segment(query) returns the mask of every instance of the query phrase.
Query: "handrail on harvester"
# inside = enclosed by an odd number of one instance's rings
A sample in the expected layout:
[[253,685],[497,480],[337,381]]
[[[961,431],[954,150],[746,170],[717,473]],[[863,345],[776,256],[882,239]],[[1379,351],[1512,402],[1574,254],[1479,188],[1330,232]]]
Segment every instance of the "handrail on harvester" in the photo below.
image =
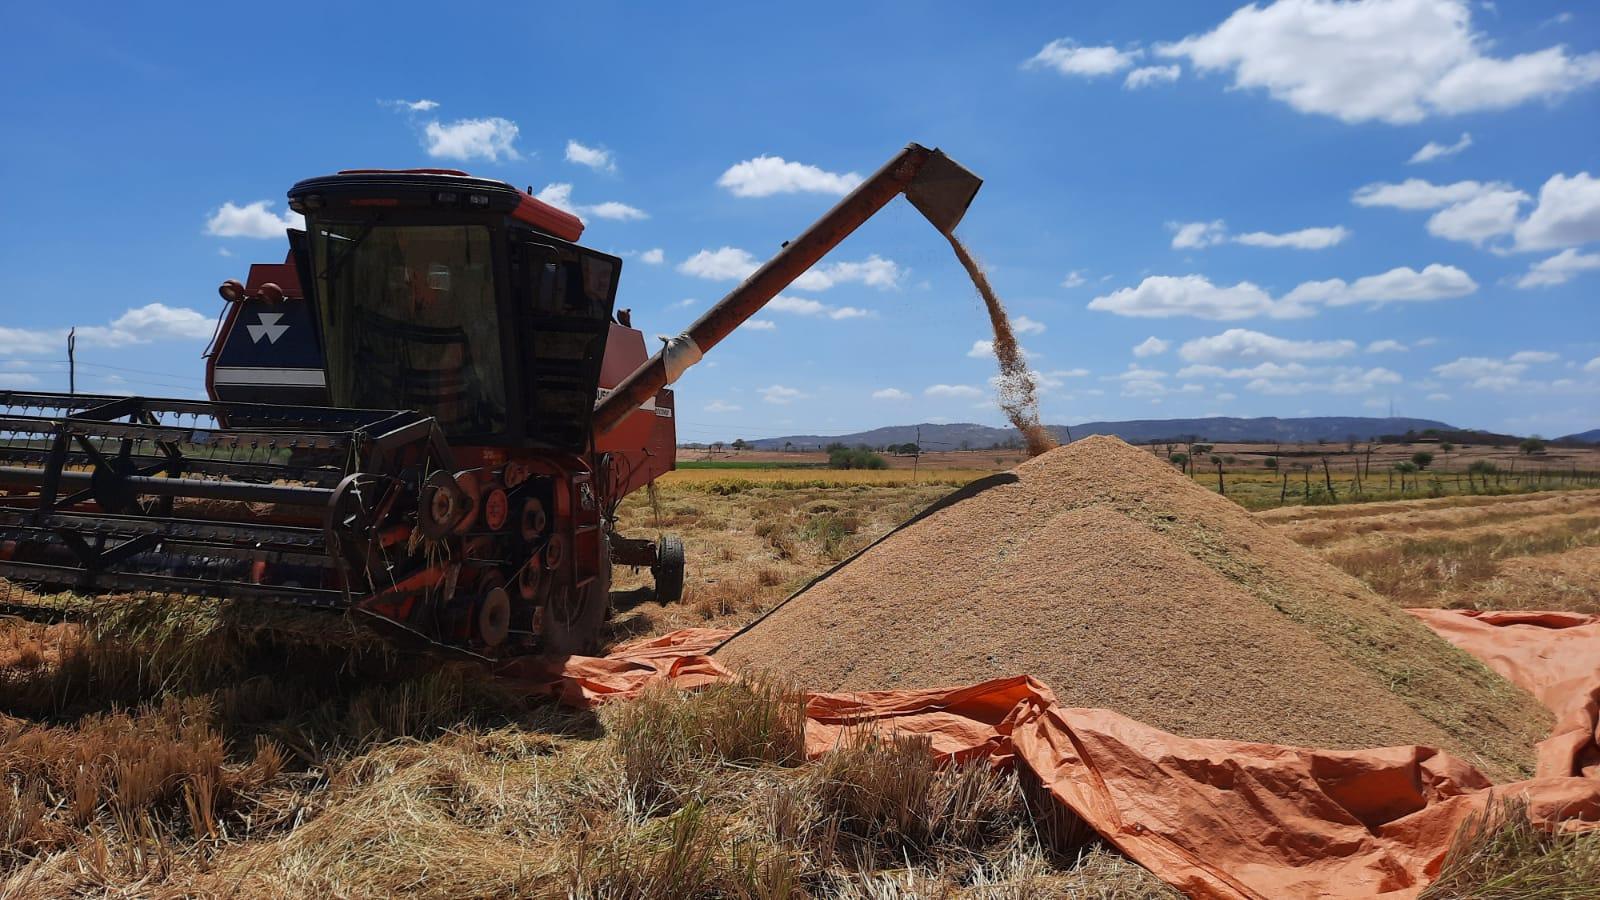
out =
[[901,192],[943,234],[949,235],[958,224],[982,183],[981,179],[938,150],[912,143],[866,180],[706,312],[683,333],[667,341],[666,345],[595,405],[594,432],[604,434],[674,381],[691,365],[799,277]]

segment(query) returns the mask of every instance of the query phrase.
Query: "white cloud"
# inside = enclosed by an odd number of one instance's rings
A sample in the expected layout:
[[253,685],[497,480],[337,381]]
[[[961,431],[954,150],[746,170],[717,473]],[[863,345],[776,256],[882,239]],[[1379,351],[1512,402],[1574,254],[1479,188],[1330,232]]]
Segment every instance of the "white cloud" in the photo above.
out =
[[430,99],[421,99],[414,101],[409,101],[401,99],[378,102],[382,105],[391,107],[397,110],[413,112],[429,112],[439,107],[439,103]]
[[1468,382],[1469,387],[1482,390],[1504,391],[1524,386],[1520,376],[1529,368],[1526,363],[1505,361],[1482,357],[1461,357],[1451,362],[1434,367],[1433,371],[1441,377]]
[[1600,269],[1600,253],[1581,253],[1575,248],[1569,248],[1553,256],[1533,264],[1527,273],[1516,281],[1516,286],[1523,289],[1564,284],[1585,271]]
[[576,207],[571,198],[572,188],[571,183],[551,183],[546,185],[535,195],[535,199],[564,210],[571,211]]
[[1407,267],[1398,267],[1382,274],[1364,277],[1350,284],[1338,278],[1301,284],[1284,297],[1282,302],[1291,305],[1319,302],[1332,306],[1343,306],[1363,303],[1376,306],[1392,302],[1418,302],[1461,297],[1475,292],[1478,286],[1465,272],[1455,267],[1441,264],[1430,264],[1420,272]]
[[1560,355],[1556,353],[1547,351],[1519,351],[1509,357],[1510,363],[1533,364],[1543,364],[1555,362],[1560,359]]
[[1428,117],[1507,108],[1540,99],[1551,100],[1600,80],[1600,53],[1570,56],[1561,45],[1505,58],[1485,55],[1493,42],[1472,28],[1470,5],[1464,0],[1367,0],[1339,3],[1322,0],[1278,0],[1262,7],[1252,4],[1239,8],[1213,30],[1156,48],[1158,55],[1187,58],[1198,70],[1231,72],[1235,88],[1261,89],[1300,112],[1332,116],[1348,123],[1378,121],[1394,124],[1418,122]]
[[663,249],[659,248],[654,248],[643,251],[638,258],[641,263],[652,265],[658,265],[663,263],[665,259]]
[[1469,200],[1489,191],[1511,190],[1511,186],[1502,182],[1482,182],[1467,180],[1439,186],[1423,179],[1411,178],[1399,183],[1372,183],[1357,189],[1351,200],[1357,205],[1366,207],[1379,206],[1413,211],[1436,209]]
[[903,401],[911,399],[911,395],[906,392],[896,388],[891,387],[874,391],[871,395],[872,399],[891,401]]
[[1431,393],[1426,396],[1427,400],[1431,402],[1447,402],[1452,399],[1451,395],[1444,393]]
[[1016,334],[1025,335],[1037,335],[1046,332],[1046,325],[1023,315],[1018,315],[1012,321],[1012,329]]
[[[843,261],[815,266],[793,281],[794,287],[804,290],[821,291],[846,283],[858,283],[879,289],[897,289],[906,272],[893,261],[874,254],[862,261]],[[743,249],[725,246],[713,251],[701,250],[678,266],[679,272],[711,280],[727,281],[744,279],[760,266],[755,257]]]
[[1583,367],[1583,371],[1593,373],[1600,372],[1600,356],[1597,356],[1586,363]]
[[683,299],[676,301],[670,305],[670,308],[687,308],[697,305],[700,301],[696,298],[683,298]]
[[598,218],[621,221],[636,221],[649,218],[648,214],[637,208],[615,201],[606,201],[601,203],[583,207],[582,210]]
[[436,120],[428,122],[424,128],[424,147],[431,157],[461,160],[481,159],[497,163],[502,159],[517,161],[522,157],[513,145],[520,131],[514,122],[499,116],[476,119],[464,119],[445,124]]
[[614,160],[610,151],[602,148],[592,147],[587,146],[573,139],[568,139],[565,149],[565,161],[585,166],[597,171],[614,172],[616,168]]
[[813,290],[825,290],[842,283],[858,283],[881,290],[897,288],[906,273],[894,261],[873,254],[862,261],[843,261],[816,266],[801,275],[794,283],[797,288]]
[[721,400],[714,400],[703,408],[706,413],[726,413],[739,411],[743,408],[738,405],[725,402]]
[[572,198],[572,185],[568,183],[551,183],[544,186],[534,197],[540,201],[576,215],[582,221],[586,222],[588,216],[617,221],[636,221],[649,218],[647,212],[613,200],[591,205],[576,204]]
[[774,311],[806,316],[816,316],[839,320],[874,317],[874,313],[868,310],[850,306],[834,307],[815,300],[787,295],[779,295],[767,303],[766,308]]
[[1381,274],[1361,278],[1350,284],[1339,278],[1301,284],[1277,300],[1261,288],[1247,281],[1231,286],[1217,286],[1201,275],[1146,277],[1137,287],[1123,288],[1091,300],[1087,308],[1131,317],[1158,318],[1185,316],[1221,321],[1245,319],[1260,316],[1283,319],[1315,315],[1315,304],[1338,306],[1362,303],[1376,306],[1391,302],[1436,300],[1464,296],[1477,290],[1477,285],[1462,269],[1432,263],[1419,272],[1403,266]]
[[864,179],[857,172],[833,173],[811,165],[788,161],[781,157],[763,155],[733,165],[719,177],[717,184],[737,197],[762,197],[783,193],[816,193],[839,196],[848,193]]
[[1265,315],[1279,317],[1310,314],[1309,310],[1288,311],[1263,290],[1252,283],[1242,282],[1232,286],[1216,286],[1202,275],[1149,276],[1136,287],[1123,288],[1091,300],[1087,308],[1131,317],[1158,318],[1185,316],[1216,320],[1233,320]]
[[1087,280],[1081,270],[1071,270],[1061,283],[1062,288],[1075,288],[1085,284]]
[[1351,232],[1342,226],[1312,227],[1284,233],[1251,232],[1238,235],[1232,239],[1237,243],[1252,246],[1275,248],[1314,249],[1323,249],[1337,245],[1349,237]]
[[1431,216],[1426,226],[1429,233],[1439,237],[1481,245],[1488,238],[1511,233],[1516,226],[1522,204],[1531,200],[1524,192],[1511,189],[1487,190],[1472,198],[1450,205]]
[[1560,173],[1553,176],[1541,187],[1537,208],[1516,229],[1516,247],[1522,250],[1556,249],[1600,240],[1600,179],[1592,177],[1586,171],[1570,177]]
[[966,356],[970,358],[988,359],[994,357],[993,344],[993,340],[986,340],[980,339],[974,341]]
[[5,372],[0,374],[0,387],[7,388],[25,388],[38,384],[39,380],[35,375],[29,373]]
[[187,308],[173,308],[160,303],[151,303],[141,307],[131,308],[104,329],[93,327],[79,330],[79,337],[89,336],[89,340],[104,340],[117,343],[144,343],[154,340],[208,340],[214,333],[216,322],[212,317]]
[[[1246,384],[1244,388],[1256,393],[1278,396],[1291,396],[1317,392],[1324,392],[1349,395],[1368,392],[1379,386],[1400,384],[1404,381],[1399,374],[1385,368],[1331,367],[1308,369],[1298,364],[1292,364],[1272,371],[1264,371]],[[1247,370],[1233,370],[1227,377],[1250,377]],[[1265,369],[1271,364],[1262,364],[1257,370]]]
[[1143,358],[1159,355],[1164,353],[1172,346],[1170,341],[1160,339],[1155,336],[1151,336],[1131,349],[1134,357]]
[[233,252],[226,247],[218,247],[218,252],[220,256],[227,257],[233,257]]
[[1175,249],[1197,249],[1221,243],[1226,240],[1226,229],[1224,221],[1219,219],[1211,222],[1196,222],[1188,223],[1168,222],[1167,227],[1175,232],[1170,246]]
[[1530,201],[1529,195],[1503,182],[1462,181],[1447,185],[1435,185],[1420,179],[1408,179],[1400,184],[1374,183],[1356,190],[1352,201],[1361,206],[1386,206],[1410,210],[1439,209],[1428,221],[1428,231],[1437,236],[1479,244],[1493,236],[1515,234],[1514,250],[1564,249],[1600,239],[1600,180],[1583,171],[1571,176],[1559,173],[1550,177],[1541,188],[1537,205],[1527,217],[1519,220],[1522,205]]
[[1315,360],[1339,358],[1356,351],[1356,342],[1349,340],[1329,340],[1321,341],[1285,339],[1247,329],[1233,328],[1213,336],[1194,339],[1184,343],[1179,350],[1179,356],[1188,362],[1205,363],[1259,360]]
[[746,321],[739,327],[745,329],[763,331],[773,331],[777,330],[777,324],[770,320],[752,318]]
[[1175,82],[1180,76],[1182,69],[1177,65],[1141,67],[1130,71],[1124,81],[1124,88],[1132,90],[1136,90],[1158,84]]
[[723,281],[744,279],[760,265],[753,256],[743,249],[725,246],[714,251],[702,250],[687,259],[676,268],[682,273],[709,280]]
[[961,398],[970,399],[982,397],[984,393],[981,389],[968,385],[954,384],[941,384],[930,385],[924,390],[924,394],[929,397],[952,398]]
[[1323,249],[1339,244],[1349,237],[1351,232],[1342,226],[1312,227],[1284,233],[1274,233],[1259,231],[1230,235],[1224,220],[1219,219],[1208,222],[1179,223],[1170,221],[1166,226],[1175,232],[1171,244],[1174,249],[1198,249],[1229,242],[1250,246],[1270,248]]
[[818,301],[786,295],[779,295],[766,304],[766,308],[771,311],[792,313],[802,315],[820,315],[826,312],[827,307]]
[[798,399],[805,399],[810,396],[797,389],[779,384],[775,384],[759,390],[765,403],[784,405]]
[[1418,149],[1408,161],[1408,164],[1419,164],[1458,154],[1471,146],[1473,142],[1470,133],[1464,132],[1455,143],[1448,145],[1441,144],[1431,141]]
[[25,329],[0,326],[0,354],[11,355],[24,355],[55,354],[64,352],[66,333],[66,329],[48,330]]
[[[205,341],[211,339],[216,325],[215,319],[192,309],[170,307],[160,303],[152,303],[129,309],[108,324],[77,327],[79,347],[118,347],[162,341]],[[64,351],[68,329],[25,329],[0,326],[0,354],[15,356],[56,354]]]
[[1137,48],[1124,51],[1111,46],[1088,47],[1080,46],[1074,40],[1062,38],[1051,41],[1023,65],[1028,68],[1050,68],[1064,75],[1094,78],[1112,74],[1131,67],[1143,52]]
[[1405,344],[1399,341],[1390,339],[1383,339],[1373,341],[1367,345],[1366,352],[1374,354],[1388,352],[1404,352],[1408,350]]
[[271,211],[272,201],[262,200],[239,206],[230,201],[226,202],[211,215],[206,224],[206,233],[220,237],[240,237],[266,239],[283,238],[287,229],[302,229],[306,226],[302,215],[288,210],[281,216]]

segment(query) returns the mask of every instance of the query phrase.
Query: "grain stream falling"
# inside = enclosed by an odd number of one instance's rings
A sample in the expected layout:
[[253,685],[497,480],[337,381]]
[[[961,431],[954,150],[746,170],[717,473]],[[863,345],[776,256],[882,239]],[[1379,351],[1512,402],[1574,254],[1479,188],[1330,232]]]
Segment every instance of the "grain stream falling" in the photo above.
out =
[[1036,393],[1037,383],[1035,375],[1028,367],[1002,302],[993,289],[984,270],[960,240],[952,232],[946,234],[958,259],[967,272],[986,307],[994,335],[993,348],[1001,373],[997,386],[997,400],[1007,417],[1023,436],[1029,456],[1037,456],[1058,446],[1058,442],[1040,420]]

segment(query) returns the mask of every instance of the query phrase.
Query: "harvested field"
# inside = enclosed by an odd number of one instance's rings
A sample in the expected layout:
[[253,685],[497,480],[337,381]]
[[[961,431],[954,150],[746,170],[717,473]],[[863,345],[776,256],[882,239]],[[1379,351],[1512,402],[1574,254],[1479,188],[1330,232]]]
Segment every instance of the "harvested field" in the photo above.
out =
[[[1542,530],[1555,517],[1579,518],[1600,516],[1600,491],[1576,491],[1549,494],[1408,501],[1319,509],[1330,515],[1312,516],[1304,508],[1275,510],[1259,514],[1262,520],[1278,526],[1298,543],[1308,546],[1327,546],[1341,541],[1378,539],[1434,533],[1460,538],[1467,529],[1482,529],[1486,532],[1502,532],[1531,524],[1534,531]],[[1470,499],[1477,502],[1466,504],[1459,501]]]
[[1557,494],[1424,500],[1322,510],[1282,510],[1256,514],[1258,519],[1314,550],[1337,567],[1357,577],[1398,605],[1490,609],[1547,609],[1600,613],[1600,491],[1581,491]]
[[1178,734],[1346,748],[1415,743],[1447,747],[1500,779],[1530,771],[1531,747],[1549,728],[1549,717],[1532,699],[1437,638],[1388,602],[1149,454],[1113,438],[1090,438],[1018,466],[1015,482],[992,485],[906,526],[728,642],[719,657],[790,673],[816,689],[851,690],[950,685],[1027,672],[1043,680],[1067,705],[1111,708]]

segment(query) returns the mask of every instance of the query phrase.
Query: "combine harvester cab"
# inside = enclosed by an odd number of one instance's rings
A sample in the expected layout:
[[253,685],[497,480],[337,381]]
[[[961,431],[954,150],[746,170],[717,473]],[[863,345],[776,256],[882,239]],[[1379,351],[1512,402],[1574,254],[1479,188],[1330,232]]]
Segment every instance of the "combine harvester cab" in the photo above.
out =
[[613,533],[621,499],[675,467],[673,380],[877,210],[902,191],[944,233],[954,228],[981,182],[941,153],[911,145],[658,353],[648,357],[644,336],[613,308],[622,261],[579,245],[582,222],[504,183],[449,170],[352,170],[299,182],[289,192],[290,206],[307,217],[305,231],[291,231],[288,262],[253,266],[248,280],[220,286],[226,303],[207,365],[208,401],[0,392],[0,571],[15,611],[29,611],[27,588],[91,593],[146,591],[254,600],[366,614],[425,640],[489,657],[531,651],[571,654],[594,650],[604,626],[613,563],[651,567],[662,602],[677,600],[683,585],[683,546],[674,539],[632,540]]

